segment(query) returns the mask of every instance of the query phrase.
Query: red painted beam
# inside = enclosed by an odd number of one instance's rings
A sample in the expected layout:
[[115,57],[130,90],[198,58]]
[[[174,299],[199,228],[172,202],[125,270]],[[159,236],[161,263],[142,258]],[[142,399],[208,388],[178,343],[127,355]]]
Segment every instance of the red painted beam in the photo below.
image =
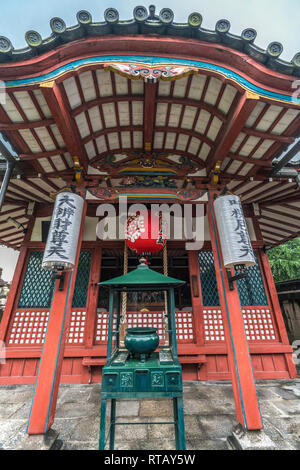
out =
[[49,158],[52,156],[60,155],[64,152],[66,152],[69,150],[68,149],[64,147],[64,148],[55,149],[55,150],[41,152],[33,153],[20,153],[20,155],[19,155],[21,160],[35,160],[41,158]]
[[243,132],[250,136],[253,136],[258,137],[262,139],[267,139],[286,144],[290,144],[294,142],[295,138],[293,137],[282,135],[273,134],[269,132],[264,132],[256,130],[252,128],[248,128],[246,127],[241,131]]
[[34,121],[28,121],[20,123],[12,123],[14,122],[8,123],[0,123],[0,131],[15,131],[25,129],[30,129],[49,126],[55,123],[53,119],[40,119],[42,120]]
[[43,434],[47,432],[53,424],[55,413],[59,386],[61,375],[65,345],[66,335],[71,313],[72,300],[75,284],[81,246],[83,229],[87,205],[85,204],[81,222],[80,233],[76,257],[76,263],[73,272],[67,272],[65,280],[64,288],[61,292],[58,287],[59,283],[57,280],[52,301],[46,336],[43,348],[36,384],[27,430],[28,434]]
[[48,86],[42,86],[41,90],[58,128],[63,138],[69,153],[73,157],[78,156],[83,167],[87,171],[88,159],[82,145],[75,123],[70,115],[70,108],[67,101],[63,87],[63,85],[59,85],[52,81]]
[[237,418],[239,422],[245,429],[252,430],[259,430],[263,427],[255,385],[252,364],[247,341],[239,298],[236,286],[234,290],[230,290],[223,261],[218,231],[213,205],[214,192],[209,193],[209,202],[208,219],[214,258],[215,268],[224,327],[225,335],[233,389]]
[[154,131],[155,119],[156,106],[155,101],[157,93],[158,87],[158,83],[145,83],[144,88],[144,143],[143,141],[145,151],[152,151]]
[[227,155],[240,133],[243,129],[250,115],[254,109],[258,101],[257,96],[253,99],[251,94],[244,92],[240,97],[240,98],[233,114],[232,118],[228,120],[225,133],[218,146],[214,149],[214,153],[212,157],[208,163],[208,171],[211,171],[214,167],[217,161],[222,161]]

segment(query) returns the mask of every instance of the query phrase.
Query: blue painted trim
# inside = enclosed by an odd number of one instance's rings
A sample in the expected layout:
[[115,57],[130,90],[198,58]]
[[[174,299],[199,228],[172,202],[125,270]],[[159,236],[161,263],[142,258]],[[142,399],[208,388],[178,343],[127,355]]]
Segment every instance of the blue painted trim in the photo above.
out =
[[4,82],[6,87],[27,86],[49,81],[54,80],[59,76],[70,71],[86,66],[96,64],[107,64],[117,62],[148,65],[152,66],[157,65],[166,65],[189,66],[204,70],[213,71],[227,78],[237,82],[243,87],[248,90],[258,94],[263,97],[273,99],[277,101],[281,101],[300,105],[300,99],[289,95],[276,93],[255,85],[240,75],[227,68],[206,62],[194,60],[147,56],[127,56],[113,55],[111,56],[99,56],[72,61],[65,65],[60,67],[49,73],[37,77],[33,77],[26,79],[16,80],[12,80]]

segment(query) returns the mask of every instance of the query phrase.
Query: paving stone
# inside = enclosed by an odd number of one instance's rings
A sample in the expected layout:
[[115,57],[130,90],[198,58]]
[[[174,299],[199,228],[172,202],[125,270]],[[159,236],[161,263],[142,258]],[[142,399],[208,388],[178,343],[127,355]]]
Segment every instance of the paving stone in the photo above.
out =
[[186,399],[184,395],[183,404],[184,402],[184,413],[188,415],[191,414],[197,414],[201,415],[216,414],[220,413],[225,414],[230,414],[232,411],[232,403],[228,402],[227,400],[222,402],[216,400],[190,399]]
[[259,401],[263,401],[265,400],[269,402],[275,400],[279,399],[280,397],[275,391],[273,388],[269,388],[257,387],[257,394]]
[[140,416],[149,417],[158,417],[156,416],[164,417],[168,416],[169,417],[173,417],[173,403],[171,399],[162,399],[160,400],[141,400],[140,406],[140,410],[139,414]]
[[300,416],[296,416],[294,417],[284,417],[286,418],[270,417],[268,420],[271,424],[275,426],[282,434],[285,438],[295,438],[300,441]]
[[203,429],[206,436],[213,439],[226,438],[230,435],[233,425],[236,424],[236,420],[235,416],[215,415],[210,416],[202,416],[198,418],[202,429]]
[[116,406],[116,415],[117,417],[122,416],[138,416],[139,414],[140,403],[136,400],[118,400]]
[[[115,437],[115,441],[132,441],[137,439],[148,439],[148,425],[144,424],[126,425],[122,425],[116,426]],[[139,423],[146,422],[145,418],[136,417],[132,417],[128,418],[122,417],[124,418],[118,418],[117,421],[124,423],[130,422]]]
[[132,441],[126,441],[125,443],[120,441],[121,442],[116,441],[114,447],[114,449],[119,451],[132,450],[141,450],[141,446],[144,441],[141,441],[133,439]]
[[281,388],[290,392],[294,395],[295,398],[300,398],[300,388],[299,384],[294,384],[296,385],[283,385]]
[[0,407],[0,419],[5,419],[12,418],[16,413],[19,409],[23,407],[23,403],[11,404],[8,403]]
[[[74,441],[97,441],[99,438],[100,420],[99,416],[92,419],[89,417],[87,418],[81,418],[74,420],[69,429],[69,439],[67,440]],[[57,424],[58,424],[59,420],[56,420],[53,426],[55,428],[59,431]],[[65,423],[60,423],[62,427],[69,421],[68,419],[63,421]],[[60,434],[59,437],[60,439],[64,440],[63,435],[64,434]]]
[[228,450],[227,447],[226,441],[221,439],[195,439],[191,440],[187,440],[186,444],[187,450]]
[[279,397],[285,400],[293,400],[297,399],[297,398],[293,392],[288,390],[283,387],[281,387],[277,386],[279,387],[274,387],[271,389],[273,393],[274,393]]
[[58,418],[63,418],[67,417],[69,418],[86,417],[90,417],[95,416],[99,414],[99,410],[97,410],[93,404],[84,401],[80,402],[80,406],[76,405],[76,403],[59,403],[57,407],[55,417]]
[[[230,382],[190,382],[184,382],[184,404],[187,447],[191,450],[219,450],[227,448],[226,441],[232,430],[233,426],[237,424],[232,388]],[[100,412],[101,384],[62,384],[59,389],[57,412],[53,428],[59,432],[59,437],[63,442],[63,450],[89,450],[98,449]],[[173,400],[161,399],[159,400],[121,400],[117,402],[117,418],[123,422],[148,423],[116,427],[116,449],[122,450],[175,450],[174,425],[154,425],[158,421],[173,421]],[[264,431],[276,444],[277,448],[284,450],[295,449],[300,450],[300,408],[299,404],[300,380],[287,380],[257,381],[257,387],[264,423]],[[16,385],[14,386],[0,386],[0,449],[15,449],[25,435],[34,387],[30,385]],[[109,421],[110,405],[108,401],[107,414],[107,425]]]
[[62,451],[63,450],[81,450],[79,451],[88,450],[98,450],[99,445],[98,441],[84,441],[86,442],[78,441],[67,441],[63,443]]
[[88,402],[94,403],[98,405],[99,403],[100,405],[101,389],[100,384],[93,384],[91,390],[89,387],[89,393]]
[[300,415],[300,400],[287,400],[283,399],[281,400],[277,400],[272,403],[283,415],[287,416]]
[[190,415],[186,415],[184,418],[185,427],[186,439],[196,439],[205,438],[205,434],[201,426],[200,425],[199,420],[197,416]]
[[165,420],[160,417],[156,417],[158,418],[152,418],[151,420],[151,424],[148,425],[149,437],[151,439],[168,439],[174,441],[175,437],[175,433],[174,424],[155,424],[153,423],[160,422],[165,422]]
[[171,439],[155,439],[151,437],[151,439],[149,440],[141,441],[143,440],[136,441],[136,445],[135,449],[138,450],[143,450],[148,451],[155,450],[175,450],[176,448],[175,442],[175,438]]
[[87,402],[90,394],[90,390],[87,388],[77,388],[75,389],[68,389],[62,390],[58,397],[58,404],[61,405],[68,404],[72,404],[80,402]]
[[284,412],[276,405],[279,403],[279,400],[274,400],[272,403],[267,401],[261,401],[260,404],[260,409],[263,416],[264,417],[271,417],[269,416],[278,417],[283,417],[285,416]]
[[0,441],[3,449],[12,450],[10,449],[15,449],[18,444],[24,437],[26,431],[27,421],[23,420],[1,420],[0,427]]
[[12,404],[16,404],[20,403],[23,404],[29,401],[31,402],[32,401],[33,393],[33,386],[28,385],[28,388],[24,388],[24,385],[20,390],[16,389],[7,389],[9,388],[2,389],[1,385],[0,392],[0,406],[3,405]]

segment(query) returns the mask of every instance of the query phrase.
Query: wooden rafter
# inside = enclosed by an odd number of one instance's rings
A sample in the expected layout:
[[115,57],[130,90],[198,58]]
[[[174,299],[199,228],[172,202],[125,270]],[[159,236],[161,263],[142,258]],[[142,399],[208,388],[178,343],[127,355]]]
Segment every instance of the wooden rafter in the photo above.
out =
[[47,86],[41,86],[41,90],[58,128],[63,138],[69,153],[72,157],[77,156],[79,157],[81,165],[87,170],[88,163],[86,155],[84,151],[75,125],[70,115],[70,109],[62,85],[59,85],[54,82],[50,82]]
[[254,109],[257,103],[259,98],[255,95],[248,94],[246,91],[240,97],[237,105],[233,114],[232,118],[228,119],[225,132],[218,146],[214,149],[214,153],[212,157],[208,163],[208,172],[210,172],[214,167],[217,161],[223,161],[225,158],[244,127],[250,115]]
[[153,141],[154,130],[155,118],[155,109],[156,111],[155,101],[158,87],[158,83],[145,83],[144,104],[144,150],[148,151],[152,151]]

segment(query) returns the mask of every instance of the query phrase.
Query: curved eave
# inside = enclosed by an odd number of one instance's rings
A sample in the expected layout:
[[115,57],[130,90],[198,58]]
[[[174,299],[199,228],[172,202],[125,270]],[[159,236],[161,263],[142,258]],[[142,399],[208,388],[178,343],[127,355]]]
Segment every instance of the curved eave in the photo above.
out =
[[[234,49],[226,45],[221,45],[217,43],[207,43],[199,40],[176,38],[161,36],[150,37],[145,35],[119,36],[112,35],[103,37],[83,38],[67,44],[62,44],[54,49],[37,56],[36,54],[19,62],[0,63],[0,78],[10,87],[29,86],[38,86],[40,82],[54,79],[64,79],[78,68],[92,66],[93,62],[92,58],[99,58],[95,64],[97,66],[103,56],[103,61],[110,62],[109,57],[119,55],[128,57],[129,50],[131,56],[143,57],[147,55],[160,58],[203,62],[229,71],[227,76],[230,80],[230,72],[240,75],[243,79],[252,81],[254,85],[261,85],[271,92],[282,92],[291,96],[293,92],[292,84],[298,75],[296,71],[289,75],[269,68],[264,64],[259,63],[245,53]],[[221,71],[216,68],[215,73],[220,75]],[[171,61],[166,59],[166,63]]]

